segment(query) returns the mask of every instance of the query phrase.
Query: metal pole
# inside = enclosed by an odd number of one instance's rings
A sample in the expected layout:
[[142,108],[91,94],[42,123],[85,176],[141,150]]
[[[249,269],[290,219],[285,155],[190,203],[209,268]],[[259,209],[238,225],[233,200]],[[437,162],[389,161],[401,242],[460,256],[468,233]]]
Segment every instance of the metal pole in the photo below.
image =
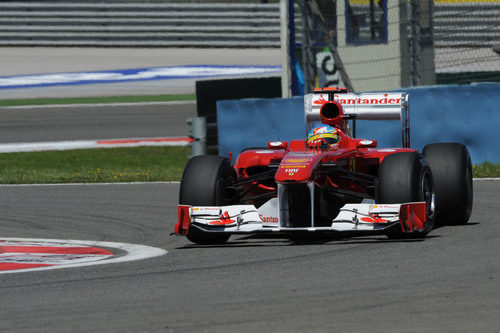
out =
[[410,7],[411,5],[411,20],[410,18],[411,26],[411,66],[412,86],[416,86],[420,85],[420,73],[421,51],[420,43],[421,43],[420,33],[421,29],[420,22],[420,0],[411,0]]
[[295,15],[294,0],[288,0],[288,18],[289,40],[289,57],[291,77],[291,95],[293,96],[299,94],[298,87],[298,81],[296,65],[295,46]]
[[313,50],[312,36],[312,15],[308,0],[302,0],[300,4],[302,20],[302,65],[304,76],[304,93],[307,94],[312,92],[314,88],[314,73],[315,75],[314,68],[315,62]]
[[288,98],[292,96],[292,76],[290,64],[290,59],[289,54],[290,44],[289,15],[289,0],[280,0],[280,28],[281,32],[280,36],[281,48],[282,78],[281,82],[282,86],[282,98]]
[[370,23],[371,39],[373,42],[376,38],[376,27],[375,29],[376,24],[375,15],[375,11],[374,0],[370,0],[369,6],[370,16]]

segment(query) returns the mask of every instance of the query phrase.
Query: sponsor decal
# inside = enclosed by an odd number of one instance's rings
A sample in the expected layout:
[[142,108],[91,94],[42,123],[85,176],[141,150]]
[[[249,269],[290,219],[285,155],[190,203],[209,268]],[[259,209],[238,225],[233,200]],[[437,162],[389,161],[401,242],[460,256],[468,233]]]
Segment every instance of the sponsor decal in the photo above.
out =
[[388,209],[392,209],[399,208],[399,206],[397,205],[374,205],[370,208],[376,209],[377,208],[385,209],[383,208]]
[[262,221],[262,222],[267,223],[276,223],[277,225],[278,221],[278,218],[274,217],[268,217],[261,214],[259,214],[259,216]]
[[280,167],[284,169],[295,168],[305,168],[308,166],[306,165],[284,165]]
[[219,212],[220,210],[220,208],[218,207],[195,207],[194,206],[193,211],[200,212]]
[[299,163],[308,162],[312,160],[311,158],[304,158],[300,159],[288,159],[283,162],[285,163]]
[[285,169],[285,172],[289,174],[291,176],[295,174],[295,173],[299,171],[299,169]]
[[312,103],[317,104],[322,104],[320,105],[327,103],[328,101],[329,100],[325,100],[323,96],[324,95],[319,95],[321,96]]
[[334,100],[341,104],[355,104],[382,105],[397,105],[401,103],[401,98],[388,98],[388,94],[384,94],[382,98],[343,98],[342,99],[340,95],[334,95]]

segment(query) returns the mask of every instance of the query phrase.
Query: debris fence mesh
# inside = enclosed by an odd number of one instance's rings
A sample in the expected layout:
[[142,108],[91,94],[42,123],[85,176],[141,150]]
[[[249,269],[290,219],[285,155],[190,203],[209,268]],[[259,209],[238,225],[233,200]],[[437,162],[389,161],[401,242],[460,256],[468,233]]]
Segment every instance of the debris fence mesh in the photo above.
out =
[[[342,85],[342,70],[348,76],[357,90],[365,90],[369,87],[399,87],[435,84],[464,84],[474,82],[500,82],[500,0],[295,0],[295,33],[296,57],[304,78],[304,92],[311,91],[313,87]],[[329,52],[338,52],[341,59],[341,64],[335,62]],[[335,45],[335,51],[330,50],[327,40]]]

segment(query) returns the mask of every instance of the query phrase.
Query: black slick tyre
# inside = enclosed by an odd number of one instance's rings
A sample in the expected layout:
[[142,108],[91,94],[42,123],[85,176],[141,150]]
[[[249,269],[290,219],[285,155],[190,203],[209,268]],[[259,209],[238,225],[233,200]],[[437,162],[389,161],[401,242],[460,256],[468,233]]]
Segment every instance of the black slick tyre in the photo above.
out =
[[[184,170],[180,185],[179,204],[195,206],[222,206],[231,204],[231,195],[227,189],[236,179],[236,173],[229,159],[223,157],[210,155],[204,155],[200,156],[196,156],[190,159]],[[192,226],[186,235],[189,240],[197,244],[221,244],[226,242],[230,235],[221,233],[207,232]]]
[[472,166],[469,151],[465,145],[458,143],[436,143],[425,146],[423,153],[432,171],[435,185],[437,218],[436,223],[440,225],[463,224],[467,223],[471,215],[473,202]]
[[394,226],[386,235],[390,238],[413,238],[424,237],[433,229],[435,214],[435,197],[433,187],[433,179],[430,167],[426,163],[422,155],[416,152],[402,152],[389,155],[385,157],[380,166],[378,173],[378,178],[375,198],[377,203],[390,204],[416,202],[426,202],[426,220],[423,231],[415,231],[411,233],[403,233],[399,225]]

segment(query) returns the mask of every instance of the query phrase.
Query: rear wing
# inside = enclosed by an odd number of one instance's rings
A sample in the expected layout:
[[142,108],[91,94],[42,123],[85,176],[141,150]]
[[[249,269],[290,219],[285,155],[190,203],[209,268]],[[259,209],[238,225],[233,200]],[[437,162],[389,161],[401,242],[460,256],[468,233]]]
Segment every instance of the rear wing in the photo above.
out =
[[322,105],[330,101],[334,101],[342,105],[344,117],[353,120],[353,136],[356,137],[356,128],[355,123],[356,119],[363,120],[400,120],[402,131],[402,146],[406,148],[410,147],[409,101],[409,95],[402,92],[370,93],[362,93],[358,94],[352,93],[347,93],[345,89],[331,88],[325,88],[321,89],[315,89],[314,93],[304,95],[305,124],[308,129],[313,122],[321,121],[320,112]]

